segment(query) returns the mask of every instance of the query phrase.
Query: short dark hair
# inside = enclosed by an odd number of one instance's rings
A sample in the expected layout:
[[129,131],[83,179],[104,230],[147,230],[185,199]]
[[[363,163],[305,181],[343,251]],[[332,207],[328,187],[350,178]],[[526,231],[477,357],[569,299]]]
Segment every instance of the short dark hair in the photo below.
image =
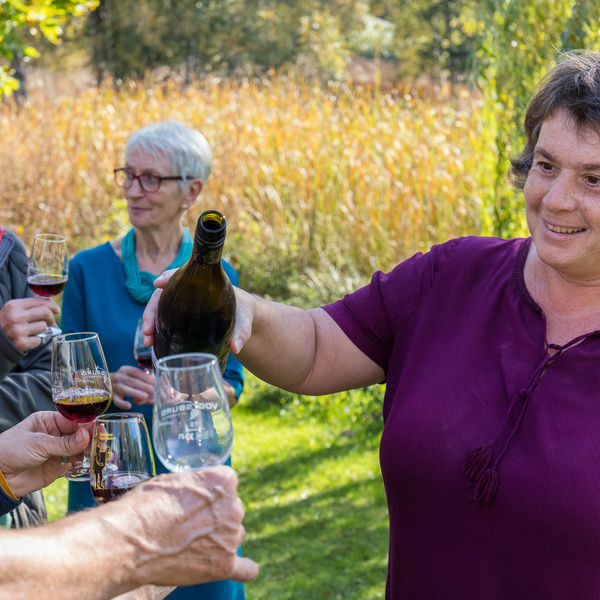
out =
[[589,126],[600,133],[600,53],[591,51],[576,50],[561,54],[555,66],[541,79],[527,107],[524,123],[525,145],[520,154],[511,160],[510,174],[514,185],[517,189],[523,189],[526,180],[533,163],[534,150],[538,140],[542,123],[560,109],[568,110],[578,131]]

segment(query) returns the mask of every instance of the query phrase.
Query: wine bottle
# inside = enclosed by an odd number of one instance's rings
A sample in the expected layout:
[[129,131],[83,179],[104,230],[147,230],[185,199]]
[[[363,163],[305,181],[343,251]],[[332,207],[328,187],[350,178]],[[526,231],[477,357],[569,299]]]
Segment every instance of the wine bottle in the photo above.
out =
[[204,352],[216,355],[223,373],[229,352],[229,345],[235,322],[236,302],[234,289],[221,264],[222,253],[226,236],[226,218],[216,210],[208,210],[201,215],[197,224],[192,254],[188,262],[173,275],[163,290],[159,300],[155,321],[154,354],[157,358],[174,354],[193,352]]

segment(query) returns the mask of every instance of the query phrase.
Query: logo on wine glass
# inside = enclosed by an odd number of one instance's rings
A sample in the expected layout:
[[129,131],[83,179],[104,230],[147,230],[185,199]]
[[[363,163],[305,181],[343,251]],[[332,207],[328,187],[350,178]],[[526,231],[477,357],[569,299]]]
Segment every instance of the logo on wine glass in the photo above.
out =
[[107,442],[115,439],[115,436],[110,434],[105,431],[98,431],[95,440],[96,442],[94,446],[93,459],[91,466],[94,485],[97,489],[104,489],[103,478],[104,470],[110,453]]

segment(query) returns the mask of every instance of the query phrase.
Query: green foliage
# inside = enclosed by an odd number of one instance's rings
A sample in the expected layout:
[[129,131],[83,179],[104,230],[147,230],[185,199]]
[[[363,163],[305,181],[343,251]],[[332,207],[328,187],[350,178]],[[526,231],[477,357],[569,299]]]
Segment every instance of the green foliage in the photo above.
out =
[[384,386],[377,386],[317,397],[308,397],[294,394],[269,385],[249,374],[242,403],[251,410],[287,416],[299,423],[316,419],[321,423],[325,423],[341,431],[352,431],[354,435],[364,438],[379,434],[383,425],[382,420],[382,411]]
[[244,524],[248,533],[243,545],[243,553],[258,562],[261,569],[259,578],[245,587],[248,599],[308,600],[323,599],[356,600],[373,600],[384,597],[388,534],[388,523],[384,489],[378,464],[378,447],[381,429],[368,435],[353,435],[337,426],[310,418],[299,420],[293,415],[247,408],[243,396],[241,404],[234,409],[235,440],[232,461],[239,475],[239,492],[246,510]]
[[405,76],[409,75],[417,77],[425,74],[435,77],[449,77],[453,82],[467,74],[483,30],[483,22],[477,14],[479,3],[475,0],[433,0],[426,2],[418,0],[370,0],[370,10],[373,15],[384,19],[393,25],[395,30],[392,42],[386,40],[383,57],[388,53],[401,63],[401,73]]
[[482,5],[481,17],[486,23],[477,62],[485,96],[484,117],[487,129],[495,132],[495,183],[490,189],[490,195],[486,200],[494,222],[495,234],[501,236],[523,235],[526,230],[521,199],[508,185],[507,176],[510,158],[518,154],[523,143],[521,131],[526,105],[536,83],[551,64],[557,52],[574,48],[596,49],[598,45],[599,9],[597,3],[568,0],[489,0]]
[[173,0],[100,0],[100,7],[89,17],[86,32],[92,42],[92,63],[101,75],[105,73],[119,79],[144,77],[148,71],[160,66],[177,69],[184,65],[187,81],[209,70],[235,70],[248,67],[276,67],[292,64],[303,54],[319,65],[321,72],[335,75],[343,71],[347,54],[343,32],[348,28],[356,30],[360,4],[357,0],[312,0],[308,2],[292,3],[283,1],[269,2],[254,0],[203,0],[196,2],[181,2]]
[[19,82],[13,66],[22,59],[26,61],[33,57],[38,57],[38,52],[34,45],[37,35],[55,44],[60,42],[63,28],[69,17],[81,15],[95,7],[98,0],[30,0],[26,2],[19,0],[3,0],[0,4],[0,55],[5,59],[6,63],[0,66],[0,95],[10,95],[19,88]]

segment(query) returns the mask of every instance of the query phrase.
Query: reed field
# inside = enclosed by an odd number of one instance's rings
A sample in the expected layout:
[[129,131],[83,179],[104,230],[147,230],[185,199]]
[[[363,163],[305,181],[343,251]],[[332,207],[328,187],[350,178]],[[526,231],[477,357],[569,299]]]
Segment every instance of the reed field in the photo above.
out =
[[[69,236],[71,253],[121,234],[128,228],[119,191],[113,180],[112,169],[123,164],[125,140],[132,131],[152,121],[175,118],[204,132],[214,152],[213,171],[199,201],[187,217],[192,228],[200,211],[212,206],[228,216],[227,252],[240,271],[243,284],[255,291],[312,302],[325,300],[356,287],[376,269],[387,270],[404,257],[455,235],[492,233],[488,195],[493,174],[486,167],[494,152],[492,130],[482,122],[481,101],[473,90],[404,84],[385,90],[372,86],[355,87],[345,84],[315,84],[277,75],[261,79],[227,80],[214,77],[205,79],[200,86],[184,89],[173,83],[80,89],[70,92],[36,88],[26,103],[18,106],[7,100],[0,105],[0,168],[3,180],[0,219],[30,243],[36,231],[61,231]],[[311,293],[298,291],[298,284]]]

